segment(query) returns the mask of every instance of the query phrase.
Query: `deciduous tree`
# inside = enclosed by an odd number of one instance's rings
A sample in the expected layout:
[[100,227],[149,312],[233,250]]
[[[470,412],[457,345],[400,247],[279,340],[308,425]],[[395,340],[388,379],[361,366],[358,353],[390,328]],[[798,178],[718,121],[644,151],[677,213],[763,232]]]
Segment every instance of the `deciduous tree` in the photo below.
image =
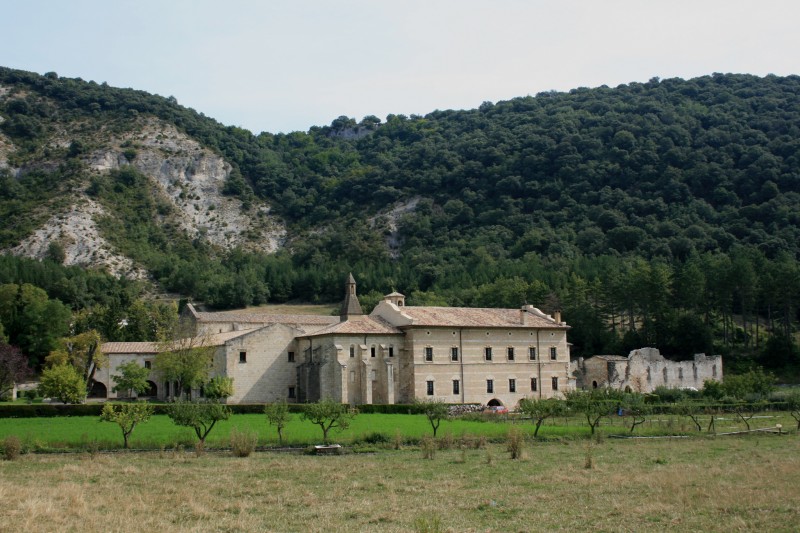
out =
[[276,427],[279,439],[279,444],[282,446],[283,430],[287,423],[291,420],[292,416],[285,401],[281,401],[265,405],[264,412],[270,424]]
[[629,393],[624,395],[621,404],[625,417],[629,420],[630,426],[630,433],[633,433],[636,427],[642,424],[647,420],[647,416],[652,412],[650,405],[646,403],[643,395],[638,393]]
[[524,398],[519,402],[518,410],[523,414],[530,417],[535,426],[534,437],[538,437],[538,432],[541,426],[546,419],[558,416],[565,410],[564,401],[553,398],[546,399]]
[[192,389],[198,388],[208,382],[213,360],[214,347],[208,345],[208,339],[204,337],[187,336],[176,340],[163,343],[161,347],[161,352],[156,355],[153,366],[156,373],[160,375],[163,380],[177,382],[178,390],[189,396]]
[[219,420],[227,420],[231,414],[230,408],[225,405],[214,401],[199,400],[197,401],[177,401],[169,405],[168,412],[168,416],[176,425],[188,427],[192,428],[195,432],[201,445],[204,444],[206,438]]
[[433,430],[433,437],[435,438],[439,427],[442,420],[448,418],[449,414],[449,409],[447,404],[438,400],[431,400],[427,401],[418,401],[417,404],[421,407],[422,411],[426,416]]
[[4,343],[0,343],[0,398],[4,397],[12,391],[15,384],[20,382],[32,375],[27,363],[27,358],[24,357],[18,348]]
[[228,398],[234,394],[233,378],[222,376],[215,376],[208,381],[204,386],[203,391],[206,398],[213,400],[223,400]]
[[94,329],[77,335],[60,339],[57,348],[47,356],[46,361],[50,366],[57,365],[70,364],[81,374],[87,388],[91,387],[92,382],[97,369],[102,368],[107,365],[108,359],[101,349],[102,341],[100,334]]
[[302,414],[302,418],[310,422],[319,426],[323,432],[323,443],[328,444],[328,436],[329,432],[332,428],[347,429],[352,419],[356,415],[350,410],[348,405],[339,403],[329,399],[324,399],[318,402],[306,405]]
[[120,373],[111,375],[116,384],[112,390],[117,393],[121,392],[130,394],[134,392],[137,396],[145,392],[150,388],[147,380],[151,370],[140,365],[135,361],[130,361],[117,367]]
[[133,403],[117,404],[106,403],[103,408],[101,415],[101,420],[118,424],[123,434],[124,444],[125,449],[129,449],[129,438],[137,425],[146,422],[153,415],[154,407],[150,404],[143,402],[137,402]]
[[84,401],[87,393],[86,384],[81,374],[71,364],[59,364],[45,369],[42,373],[39,388],[44,397],[48,397],[57,398],[65,404],[70,403],[80,403]]
[[585,417],[590,428],[591,434],[593,435],[602,418],[611,414],[621,398],[619,393],[606,388],[600,388],[590,391],[569,391],[565,393],[567,405],[570,409],[577,413],[581,414]]
[[797,428],[800,433],[800,392],[795,391],[790,394],[786,397],[787,402],[787,406],[790,413],[792,417],[796,420],[797,424]]

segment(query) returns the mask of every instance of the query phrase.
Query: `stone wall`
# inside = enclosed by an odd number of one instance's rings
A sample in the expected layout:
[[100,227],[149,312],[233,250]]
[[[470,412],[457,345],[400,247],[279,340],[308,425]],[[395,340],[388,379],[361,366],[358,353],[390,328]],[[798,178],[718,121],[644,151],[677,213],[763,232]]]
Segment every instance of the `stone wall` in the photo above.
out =
[[578,388],[586,389],[606,386],[622,390],[629,389],[636,392],[650,393],[660,386],[671,388],[692,388],[700,390],[706,380],[723,381],[723,368],[721,355],[707,356],[703,354],[696,354],[692,360],[682,361],[672,361],[664,358],[656,348],[641,348],[630,352],[629,357],[613,356],[597,356],[587,359],[580,358],[572,364],[572,371]]
[[355,405],[373,403],[396,403],[399,380],[398,366],[403,350],[403,339],[401,335],[331,335],[300,340],[299,346],[303,353],[311,356],[303,361],[298,373],[303,375],[301,387],[307,401],[313,401],[328,397]]
[[[513,409],[523,397],[547,398],[560,396],[569,389],[569,354],[565,330],[504,329],[500,328],[412,328],[407,332],[406,349],[407,357],[413,367],[413,374],[401,377],[400,402],[408,402],[417,399],[435,399],[450,403],[474,403],[487,404],[494,401]],[[433,349],[433,361],[426,361],[426,348]],[[428,381],[433,381],[434,394],[428,395]],[[458,350],[458,361],[453,361],[451,352],[454,348]],[[556,349],[556,360],[550,360],[550,348]],[[491,361],[486,358],[486,348],[491,348]],[[454,382],[458,380],[458,393],[454,393]],[[535,349],[535,359],[531,359],[531,348]],[[513,349],[513,358],[509,358],[509,349]],[[558,381],[554,390],[553,378]]]
[[[296,347],[295,336],[298,332],[294,328],[281,324],[272,324],[226,342],[223,355],[219,363],[225,367],[224,374],[234,379],[234,395],[228,399],[228,403],[256,403],[282,401],[293,402],[297,400],[289,396],[289,388],[294,386],[296,395],[296,368],[301,359]],[[240,352],[245,352],[245,362],[241,362]],[[289,360],[289,352],[294,353],[294,362]]]

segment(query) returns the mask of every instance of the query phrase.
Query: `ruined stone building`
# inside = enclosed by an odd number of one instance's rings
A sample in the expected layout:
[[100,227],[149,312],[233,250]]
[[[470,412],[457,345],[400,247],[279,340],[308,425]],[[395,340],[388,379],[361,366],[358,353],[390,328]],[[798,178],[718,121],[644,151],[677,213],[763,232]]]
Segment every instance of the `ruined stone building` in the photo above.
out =
[[702,389],[705,381],[709,380],[722,381],[722,359],[720,355],[710,356],[697,353],[691,361],[672,361],[664,358],[656,348],[641,348],[630,352],[627,357],[614,355],[599,355],[586,359],[580,358],[573,362],[571,373],[575,377],[577,389],[586,389],[605,387],[647,393],[654,391],[656,387]]
[[[434,399],[450,403],[476,403],[514,407],[522,397],[555,398],[571,387],[569,347],[566,336],[568,327],[557,314],[552,317],[529,305],[516,309],[456,308],[406,306],[404,295],[395,292],[384,297],[369,315],[364,315],[358,300],[355,281],[351,275],[346,284],[345,297],[339,317],[230,312],[199,312],[189,304],[184,315],[193,322],[196,341],[215,350],[212,374],[233,377],[234,391],[229,403],[272,402],[308,402],[328,398],[351,404],[410,403],[415,400]],[[97,380],[106,390],[107,397],[115,397],[111,376],[120,364],[134,359],[149,367],[160,347],[152,343],[106,343],[103,348],[110,361],[109,368],[98,373]],[[150,395],[163,399],[175,394],[175,384],[165,383],[153,372]]]

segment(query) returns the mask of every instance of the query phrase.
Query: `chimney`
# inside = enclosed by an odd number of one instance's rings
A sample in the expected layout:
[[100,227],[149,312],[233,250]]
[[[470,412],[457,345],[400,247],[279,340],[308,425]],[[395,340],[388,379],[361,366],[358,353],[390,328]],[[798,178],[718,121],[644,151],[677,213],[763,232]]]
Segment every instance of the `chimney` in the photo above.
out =
[[556,323],[560,324],[561,322],[561,311],[559,310],[553,312],[553,318]]
[[525,307],[524,305],[520,310],[520,324],[522,325],[526,325],[527,319],[526,321],[527,315]]

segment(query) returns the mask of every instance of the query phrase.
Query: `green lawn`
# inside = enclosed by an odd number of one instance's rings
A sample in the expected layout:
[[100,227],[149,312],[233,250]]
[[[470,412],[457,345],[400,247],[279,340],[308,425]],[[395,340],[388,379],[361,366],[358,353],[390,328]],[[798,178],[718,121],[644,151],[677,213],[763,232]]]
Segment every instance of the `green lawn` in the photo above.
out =
[[[41,418],[0,419],[0,441],[11,434],[20,437],[27,449],[74,448],[87,448],[114,449],[122,446],[121,432],[116,424],[100,422],[98,417],[57,417]],[[353,420],[349,429],[341,431],[335,429],[331,433],[331,441],[348,444],[375,437],[376,433],[382,434],[377,438],[393,442],[398,434],[406,442],[414,442],[433,431],[424,415],[360,414]],[[194,445],[196,437],[191,429],[174,425],[166,415],[159,415],[137,427],[131,438],[131,447],[155,449]],[[459,438],[465,435],[482,436],[490,440],[504,440],[510,425],[516,425],[529,435],[533,434],[533,425],[527,421],[509,421],[500,418],[484,421],[455,419],[443,421],[437,436]],[[253,414],[240,414],[218,424],[209,436],[207,447],[227,447],[229,434],[233,428],[258,433],[260,446],[278,446],[277,431],[267,423],[265,416]],[[688,417],[655,416],[636,430],[636,435],[696,434]],[[285,445],[305,446],[322,442],[322,433],[319,427],[301,419],[300,414],[296,414],[284,430]],[[539,437],[544,440],[587,436],[590,432],[583,419],[577,418],[559,418],[544,425],[539,432]],[[794,430],[797,423],[786,413],[768,413],[750,422],[753,427],[773,427],[780,422],[786,430]],[[628,434],[621,418],[609,417],[603,421],[600,430],[605,434]],[[743,430],[745,426],[728,415],[717,422],[717,432]]]

